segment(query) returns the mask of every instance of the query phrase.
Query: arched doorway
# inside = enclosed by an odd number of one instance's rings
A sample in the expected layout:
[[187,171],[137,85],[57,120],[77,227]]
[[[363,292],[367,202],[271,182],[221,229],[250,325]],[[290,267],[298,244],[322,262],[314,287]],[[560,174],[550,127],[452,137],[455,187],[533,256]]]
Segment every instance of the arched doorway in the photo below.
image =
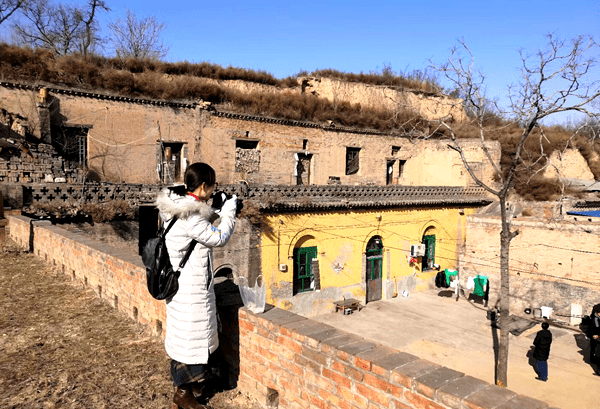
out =
[[425,232],[422,239],[422,242],[425,246],[425,253],[422,259],[422,271],[430,270],[434,269],[435,257],[436,228],[430,226]]
[[231,268],[229,267],[220,267],[215,273],[215,278],[220,277],[225,277],[229,279],[233,279],[233,273]]
[[373,236],[367,244],[366,249],[366,302],[380,300],[382,297],[382,279],[383,243],[380,236]]

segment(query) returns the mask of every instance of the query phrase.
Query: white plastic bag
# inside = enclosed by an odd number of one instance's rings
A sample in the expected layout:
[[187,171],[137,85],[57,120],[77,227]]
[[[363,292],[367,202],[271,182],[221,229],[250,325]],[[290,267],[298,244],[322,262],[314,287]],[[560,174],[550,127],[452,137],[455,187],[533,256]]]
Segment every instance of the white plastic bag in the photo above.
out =
[[[256,278],[256,285],[252,288],[248,286],[248,280],[244,277],[238,277],[238,286],[243,303],[250,311],[256,314],[264,312],[266,297],[266,286],[261,274]],[[262,285],[259,285],[259,280]]]

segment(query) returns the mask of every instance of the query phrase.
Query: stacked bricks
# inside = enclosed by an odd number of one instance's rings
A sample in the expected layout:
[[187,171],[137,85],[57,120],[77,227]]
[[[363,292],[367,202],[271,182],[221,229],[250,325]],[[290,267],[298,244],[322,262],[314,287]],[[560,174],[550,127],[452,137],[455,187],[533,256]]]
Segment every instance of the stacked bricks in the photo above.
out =
[[67,181],[67,176],[74,182],[77,178],[78,174],[76,170],[71,170],[66,173],[63,168],[63,160],[59,157],[54,149],[51,145],[43,144],[30,147],[29,152],[32,156],[27,155],[24,151],[20,156],[13,155],[8,158],[0,158],[0,182],[19,183],[40,183],[46,181],[46,177],[51,177],[53,182],[57,178],[63,178]]
[[[225,323],[221,343],[230,372],[230,377],[241,391],[251,396],[267,407],[293,408],[394,409],[424,408],[431,409],[506,409],[510,408],[533,409],[548,408],[547,404],[488,383],[406,353],[392,349],[332,327],[277,308],[268,307],[265,313],[256,315],[231,303],[219,309],[221,320]],[[158,334],[162,335],[165,321],[165,303],[153,299],[147,292],[144,269],[140,259],[98,242],[66,231],[45,221],[39,222],[23,216],[9,216],[10,236],[14,241],[55,266],[74,279],[82,281],[104,300],[139,322],[150,326]]]

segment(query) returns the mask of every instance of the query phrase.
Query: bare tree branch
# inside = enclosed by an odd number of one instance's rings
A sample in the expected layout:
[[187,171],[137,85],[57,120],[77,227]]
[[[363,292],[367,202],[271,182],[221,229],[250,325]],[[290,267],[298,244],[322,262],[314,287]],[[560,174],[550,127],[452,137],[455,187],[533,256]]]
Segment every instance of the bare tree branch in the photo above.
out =
[[[472,122],[477,125],[482,150],[498,176],[498,188],[488,186],[477,178],[461,147],[461,143],[451,123],[442,122],[438,125],[446,128],[452,140],[451,148],[458,152],[465,168],[476,183],[497,197],[500,203],[502,231],[500,235],[501,265],[499,358],[497,362],[496,384],[507,387],[508,343],[508,320],[510,308],[509,250],[511,241],[519,232],[510,230],[515,206],[508,203],[508,197],[519,170],[524,167],[530,171],[529,180],[548,166],[549,160],[543,144],[548,138],[540,123],[542,119],[564,112],[579,112],[590,118],[577,128],[565,143],[565,150],[573,139],[582,129],[590,130],[595,124],[590,140],[596,137],[599,114],[598,109],[592,109],[600,96],[600,82],[594,78],[590,79],[591,69],[596,63],[597,44],[591,37],[579,36],[569,41],[559,40],[549,33],[547,48],[529,56],[521,51],[521,82],[508,88],[509,106],[506,111],[499,110],[507,120],[499,126],[486,125],[486,115],[490,115],[490,106],[486,99],[483,86],[486,77],[474,67],[474,57],[464,41],[459,41],[460,46],[453,48],[447,62],[439,66],[432,65],[451,82],[465,103],[465,108]],[[508,164],[501,169],[500,163],[495,163],[486,145],[492,133],[499,134],[507,123],[518,124],[521,130],[516,142],[514,152]],[[525,151],[525,142],[535,133],[539,132],[539,153]],[[465,52],[468,60],[463,59],[461,52]]]
[[16,22],[13,26],[14,33],[18,43],[34,47],[49,48],[59,55],[64,55],[78,51],[87,54],[99,41],[98,33],[99,28],[95,20],[96,12],[100,10],[109,11],[103,0],[88,0],[89,11],[73,5],[54,4],[49,0],[29,0],[22,8],[22,14],[26,23]]
[[164,23],[159,23],[154,16],[138,19],[134,12],[126,9],[126,21],[119,19],[114,23],[109,24],[109,27],[112,32],[112,42],[117,56],[121,58],[133,57],[136,58],[162,59],[167,55],[169,48],[163,44],[160,38],[161,33],[166,27]]
[[18,10],[25,5],[27,0],[0,0],[0,25],[14,14]]

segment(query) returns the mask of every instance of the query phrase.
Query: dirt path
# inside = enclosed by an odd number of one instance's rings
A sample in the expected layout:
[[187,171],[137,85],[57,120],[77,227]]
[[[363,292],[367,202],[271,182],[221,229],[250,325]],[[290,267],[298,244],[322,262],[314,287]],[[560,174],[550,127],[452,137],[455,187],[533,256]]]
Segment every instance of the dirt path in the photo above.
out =
[[[32,255],[24,253],[11,242],[0,239],[0,408],[170,408],[173,387],[169,378],[169,360],[165,352],[162,340],[151,335],[146,328],[134,322],[100,300],[92,291],[72,282],[64,275]],[[235,390],[215,394],[209,402],[214,408],[255,409],[260,407]]]

